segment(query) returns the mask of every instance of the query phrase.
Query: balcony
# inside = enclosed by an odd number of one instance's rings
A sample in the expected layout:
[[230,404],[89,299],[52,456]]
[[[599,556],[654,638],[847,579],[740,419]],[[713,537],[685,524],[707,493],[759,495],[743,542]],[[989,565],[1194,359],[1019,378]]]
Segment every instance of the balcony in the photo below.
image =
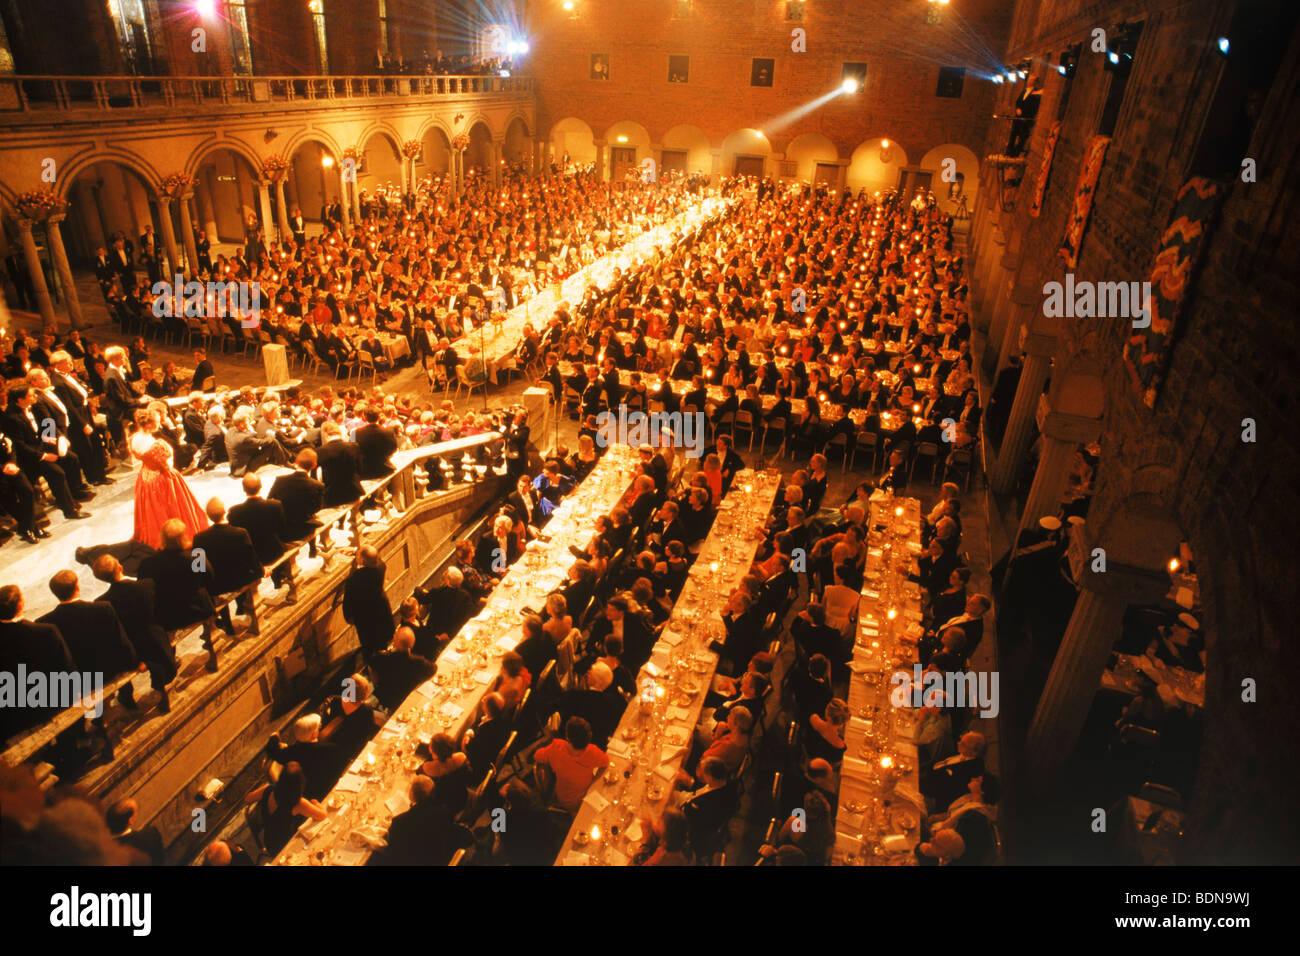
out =
[[26,117],[47,122],[53,114],[85,112],[130,114],[134,111],[225,109],[231,106],[300,106],[313,103],[347,105],[356,102],[400,103],[414,99],[501,94],[533,94],[536,82],[529,76],[446,75],[428,76],[375,76],[352,76],[150,77],[146,76],[0,76],[0,111],[8,122],[20,122]]

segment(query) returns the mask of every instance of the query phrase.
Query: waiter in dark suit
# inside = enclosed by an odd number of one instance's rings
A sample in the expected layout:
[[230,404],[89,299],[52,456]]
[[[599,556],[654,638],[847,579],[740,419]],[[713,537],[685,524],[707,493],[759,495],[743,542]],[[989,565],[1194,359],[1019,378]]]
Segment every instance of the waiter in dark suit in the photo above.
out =
[[167,686],[175,677],[178,671],[174,650],[165,632],[155,621],[154,600],[154,582],[148,579],[132,580],[123,576],[120,563],[113,555],[105,554],[95,559],[92,570],[97,579],[108,584],[108,588],[97,600],[112,605],[122,626],[138,657],[149,670],[152,688],[160,693],[159,711],[166,714],[170,709]]
[[205,391],[204,386],[208,379],[215,379],[215,371],[207,356],[206,350],[202,348],[197,348],[192,351],[195,362],[195,371],[190,384],[190,391]]

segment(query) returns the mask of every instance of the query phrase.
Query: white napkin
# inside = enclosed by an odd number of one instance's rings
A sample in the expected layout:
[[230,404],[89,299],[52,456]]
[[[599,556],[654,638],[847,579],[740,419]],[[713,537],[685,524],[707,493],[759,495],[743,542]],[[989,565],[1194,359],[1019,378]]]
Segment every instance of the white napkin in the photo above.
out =
[[668,783],[671,783],[677,772],[677,768],[662,762],[656,769],[655,773]]
[[661,642],[670,647],[675,647],[684,640],[683,636],[669,630],[665,630],[661,635]]
[[611,737],[607,744],[606,749],[607,754],[626,759],[630,753],[627,743],[617,737]]
[[475,681],[482,684],[486,684],[491,682],[495,676],[495,672],[490,669],[483,669],[475,672],[473,676]]
[[688,722],[691,717],[691,711],[685,708],[676,706],[670,706],[667,712],[667,715],[670,721],[675,721]]
[[358,866],[363,864],[368,854],[367,850],[349,846],[335,847],[329,861],[331,865],[342,866]]
[[582,802],[594,811],[596,815],[602,814],[610,805],[610,801],[597,791],[593,789],[588,791]]
[[663,672],[662,668],[656,664],[651,660],[646,663],[642,668],[643,672],[653,678],[657,678],[661,676]]
[[906,836],[899,834],[890,834],[882,839],[881,844],[882,849],[887,853],[906,852],[912,848]]
[[589,866],[592,862],[591,858],[585,854],[580,852],[571,850],[565,857],[562,864],[564,866]]
[[857,758],[846,755],[843,759],[842,766],[842,775],[862,779],[866,778],[868,771],[868,767],[866,762]]
[[440,713],[444,714],[454,721],[459,719],[464,713],[464,708],[452,701],[447,701],[440,709]]
[[431,681],[426,681],[418,686],[415,690],[424,697],[432,699],[436,692],[434,685]]
[[385,802],[385,806],[391,815],[396,816],[404,812],[410,808],[409,798],[403,793],[398,792],[389,797]]
[[364,778],[354,773],[346,773],[338,782],[335,786],[335,790],[342,792],[347,792],[352,793],[359,792],[364,784]]
[[440,656],[439,663],[445,663],[454,666],[459,666],[465,662],[465,654],[448,647]]
[[518,642],[516,637],[511,634],[505,634],[496,641],[495,646],[505,652],[513,651]]

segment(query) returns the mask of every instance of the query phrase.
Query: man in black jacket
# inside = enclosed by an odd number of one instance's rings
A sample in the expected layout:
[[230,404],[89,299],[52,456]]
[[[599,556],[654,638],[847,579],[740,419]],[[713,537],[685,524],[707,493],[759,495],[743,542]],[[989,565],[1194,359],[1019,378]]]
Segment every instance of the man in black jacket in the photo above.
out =
[[63,426],[66,430],[69,442],[90,482],[97,485],[105,485],[113,483],[106,476],[106,455],[101,431],[95,427],[92,413],[87,404],[89,393],[87,388],[77,381],[72,371],[72,361],[68,353],[58,349],[51,355],[51,370],[32,377],[32,384],[42,390],[45,402],[64,418]]
[[165,714],[170,710],[167,686],[175,677],[178,671],[174,650],[165,631],[155,622],[154,599],[154,582],[148,579],[134,580],[123,577],[121,563],[113,556],[105,553],[95,560],[92,569],[95,577],[110,586],[98,599],[111,605],[115,610],[127,637],[139,658],[149,670],[152,689],[160,692],[159,711]]
[[408,789],[411,808],[393,818],[390,824],[384,849],[374,857],[374,865],[395,866],[445,866],[460,846],[459,841],[464,831],[456,825],[454,814],[443,801],[434,799],[434,781],[427,776],[417,775]]
[[[24,604],[21,590],[15,585],[0,586],[0,672],[15,674],[21,665],[30,673],[66,673],[75,670],[72,656],[57,627],[21,620]],[[2,707],[0,711],[0,741],[42,723],[58,712],[57,708]]]
[[363,488],[358,477],[360,469],[360,453],[355,443],[345,440],[340,426],[335,421],[327,421],[321,426],[322,444],[317,454],[318,465],[323,486],[322,503],[323,507],[333,507],[354,502],[362,498]]
[[427,591],[416,588],[414,596],[421,607],[429,609],[426,624],[429,633],[443,643],[455,636],[479,608],[479,602],[464,588],[464,574],[453,564],[444,571],[442,585]]
[[118,457],[125,458],[126,424],[130,422],[136,409],[144,407],[145,401],[135,393],[126,380],[126,351],[118,346],[111,346],[103,352],[107,366],[104,377],[104,401],[103,408],[110,436],[122,452]]
[[[285,513],[281,502],[261,497],[262,480],[255,472],[244,475],[242,486],[246,496],[245,501],[229,509],[229,524],[247,531],[259,560],[263,566],[274,564],[284,553],[288,546],[286,542],[288,535]],[[288,571],[288,565],[280,565],[273,573],[273,581],[277,586],[284,581]]]
[[128,798],[115,804],[106,812],[105,819],[110,832],[118,843],[140,852],[152,866],[161,866],[165,864],[164,844],[160,831],[153,825],[137,830],[132,825],[138,810],[137,802]]
[[206,350],[202,348],[197,348],[192,351],[195,363],[195,371],[190,386],[190,392],[201,392],[210,389],[213,383],[208,383],[209,379],[215,379],[215,371],[207,357]]
[[229,459],[231,477],[240,477],[256,471],[264,465],[285,465],[291,460],[288,452],[274,436],[260,437],[253,433],[252,424],[254,413],[252,409],[242,405],[232,414],[231,425],[225,436],[226,448]]
[[342,606],[344,619],[356,629],[363,657],[368,664],[387,646],[394,633],[393,613],[384,586],[386,568],[374,546],[366,545],[358,550],[356,567],[346,581]]
[[79,462],[69,447],[61,456],[57,438],[33,411],[35,394],[28,386],[19,386],[8,390],[8,408],[0,419],[0,429],[13,445],[19,467],[33,484],[44,477],[60,508],[69,519],[90,517],[77,503],[94,497],[82,480]]
[[318,465],[318,457],[314,449],[306,447],[299,451],[295,458],[295,472],[275,478],[267,498],[281,503],[285,516],[287,538],[296,541],[312,538],[311,555],[315,554],[314,535],[321,525],[313,519],[323,504],[324,484],[310,476]]
[[265,752],[271,760],[283,766],[295,762],[301,765],[306,781],[304,796],[310,799],[323,799],[337,782],[339,762],[336,745],[319,739],[322,720],[320,714],[312,713],[299,718],[293,725],[294,742],[287,745],[282,743],[278,733],[272,733]]
[[[219,595],[239,591],[238,606],[240,613],[250,613],[251,602],[245,591],[248,586],[260,580],[265,572],[248,530],[227,523],[224,503],[214,496],[207,503],[206,512],[211,522],[210,527],[196,534],[193,540],[195,553],[200,552],[213,571],[214,599]],[[222,604],[218,609],[218,623],[229,633],[235,633],[228,605]]]
[[410,627],[399,627],[393,633],[391,646],[373,655],[370,665],[375,677],[375,696],[390,713],[397,709],[416,687],[433,675],[436,669],[435,663],[414,653],[415,636]]
[[[81,601],[78,577],[74,571],[63,570],[56,573],[49,582],[50,590],[60,603],[37,621],[57,627],[72,656],[75,667],[79,671],[102,674],[106,683],[136,669],[139,661],[112,606],[103,602]],[[120,690],[118,700],[126,707],[133,710],[136,706],[131,682],[127,682]]]
[[185,629],[195,624],[202,624],[202,642],[209,655],[205,668],[211,672],[217,671],[217,657],[212,642],[212,626],[216,614],[211,595],[215,586],[211,567],[192,553],[192,541],[184,521],[174,518],[166,521],[161,528],[164,549],[147,557],[141,562],[138,577],[154,581],[155,616],[159,625],[169,632]]
[[391,455],[398,450],[398,442],[391,430],[379,426],[379,411],[373,407],[368,407],[361,413],[366,424],[356,431],[356,443],[360,456],[360,477],[364,479],[380,478],[392,473]]

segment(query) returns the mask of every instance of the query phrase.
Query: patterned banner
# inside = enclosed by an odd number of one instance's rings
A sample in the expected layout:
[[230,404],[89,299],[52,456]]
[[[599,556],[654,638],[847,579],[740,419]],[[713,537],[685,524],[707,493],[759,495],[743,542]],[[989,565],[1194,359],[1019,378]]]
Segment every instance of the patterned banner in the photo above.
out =
[[1096,135],[1089,141],[1080,173],[1072,211],[1059,252],[1066,260],[1069,269],[1077,267],[1081,243],[1095,195],[1096,186],[1108,145],[1111,137]]
[[1162,236],[1149,278],[1151,286],[1149,326],[1134,330],[1125,347],[1124,358],[1132,379],[1146,405],[1153,409],[1167,367],[1178,322],[1192,288],[1193,273],[1205,249],[1215,216],[1224,195],[1224,189],[1220,184],[1203,177],[1196,177],[1189,180],[1179,192],[1167,227]]
[[1050,128],[1045,142],[1043,154],[1031,204],[1030,216],[1036,219],[1039,215],[1053,160],[1055,150],[1062,126],[1061,121],[1057,121]]

